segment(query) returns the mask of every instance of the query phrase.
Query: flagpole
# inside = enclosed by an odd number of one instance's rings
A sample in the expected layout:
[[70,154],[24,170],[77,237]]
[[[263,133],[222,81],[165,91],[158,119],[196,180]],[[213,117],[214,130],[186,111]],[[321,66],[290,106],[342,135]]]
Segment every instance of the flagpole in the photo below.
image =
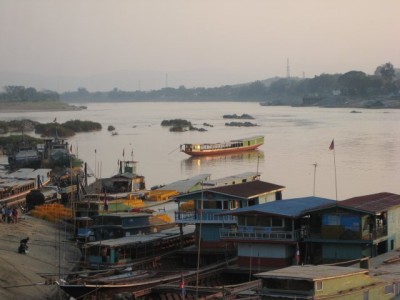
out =
[[315,196],[316,180],[316,169],[318,165],[319,164],[315,163],[313,164],[314,168],[314,175],[313,190],[313,196]]
[[335,152],[335,148],[333,148],[334,165],[335,177],[335,190],[336,200],[338,200],[337,185],[337,178],[336,165]]
[[329,147],[329,150],[333,150],[334,164],[335,180],[335,186],[336,200],[338,200],[337,191],[337,180],[336,167],[335,150],[334,139],[332,139],[332,141]]

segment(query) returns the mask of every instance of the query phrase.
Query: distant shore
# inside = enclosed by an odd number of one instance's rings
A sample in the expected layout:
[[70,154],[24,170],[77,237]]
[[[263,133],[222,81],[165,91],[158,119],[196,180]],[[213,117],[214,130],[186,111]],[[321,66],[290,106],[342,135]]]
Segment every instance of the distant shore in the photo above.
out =
[[[65,236],[64,231],[59,231],[55,225],[49,222],[29,216],[22,215],[17,224],[0,223],[0,238],[1,242],[0,251],[1,266],[0,271],[0,299],[29,299],[33,300],[46,299],[58,299],[58,293],[62,293],[56,284],[51,284],[44,276],[44,274],[52,274],[52,279],[57,279],[59,275],[71,270],[80,258],[80,252],[73,242],[68,241]],[[30,237],[28,244],[29,248],[27,254],[19,254],[17,250],[21,239]]]
[[5,112],[20,112],[41,111],[76,111],[81,110],[84,108],[57,101],[39,101],[37,102],[0,102],[0,112],[4,113]]

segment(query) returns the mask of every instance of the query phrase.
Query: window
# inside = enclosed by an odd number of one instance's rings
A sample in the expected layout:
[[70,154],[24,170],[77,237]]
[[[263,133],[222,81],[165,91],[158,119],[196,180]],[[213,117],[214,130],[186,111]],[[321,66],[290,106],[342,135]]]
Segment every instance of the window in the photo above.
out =
[[283,220],[279,218],[272,218],[272,227],[283,227]]
[[316,290],[319,291],[323,290],[323,282],[321,281],[316,281]]

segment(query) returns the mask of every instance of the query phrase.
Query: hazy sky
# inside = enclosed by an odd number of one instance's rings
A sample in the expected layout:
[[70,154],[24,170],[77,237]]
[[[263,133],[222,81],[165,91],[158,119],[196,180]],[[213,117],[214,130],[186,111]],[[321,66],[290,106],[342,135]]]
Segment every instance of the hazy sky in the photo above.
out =
[[[31,73],[49,76],[86,77],[130,70],[132,87],[123,86],[119,88],[134,90],[139,87],[144,90],[161,88],[167,85],[173,87],[220,86],[264,79],[276,76],[285,77],[289,57],[291,76],[310,77],[324,73],[343,73],[353,69],[372,74],[378,65],[390,61],[395,67],[400,68],[400,0],[394,0],[237,0],[61,0],[0,0],[0,72],[16,72]],[[111,87],[118,87],[118,83],[113,82]]]

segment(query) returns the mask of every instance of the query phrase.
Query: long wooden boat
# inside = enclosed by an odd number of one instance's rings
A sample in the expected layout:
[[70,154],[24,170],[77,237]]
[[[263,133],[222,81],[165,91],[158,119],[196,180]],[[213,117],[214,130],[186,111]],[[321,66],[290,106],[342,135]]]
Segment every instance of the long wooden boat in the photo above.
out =
[[26,195],[33,189],[38,189],[38,188],[49,184],[50,180],[51,169],[35,169],[23,168],[9,174],[5,174],[1,175],[0,180],[0,205],[6,205],[13,206],[25,201]]
[[187,280],[193,280],[198,276],[204,277],[213,272],[221,272],[230,262],[224,261],[200,268],[199,270],[191,269],[181,269],[165,271],[166,270],[138,270],[112,277],[108,275],[104,277],[98,276],[92,280],[88,278],[80,277],[68,279],[62,279],[56,282],[62,290],[71,296],[80,299],[85,296],[90,296],[94,294],[104,297],[123,292],[128,292],[134,295],[142,296],[151,292],[151,289],[160,285],[175,282],[177,287],[182,279]]
[[200,156],[217,155],[233,153],[247,151],[256,149],[260,146],[264,144],[264,136],[255,136],[253,137],[233,140],[226,142],[214,143],[184,144],[180,145],[180,151],[192,156]]

